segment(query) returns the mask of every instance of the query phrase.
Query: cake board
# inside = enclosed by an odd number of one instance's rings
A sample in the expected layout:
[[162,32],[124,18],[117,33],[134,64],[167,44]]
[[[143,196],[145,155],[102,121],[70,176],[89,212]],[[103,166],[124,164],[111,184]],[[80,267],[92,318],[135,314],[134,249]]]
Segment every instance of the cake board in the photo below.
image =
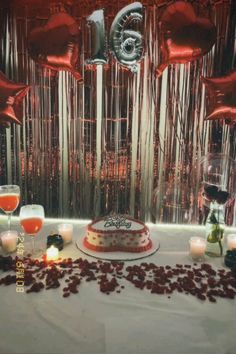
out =
[[160,243],[157,237],[151,238],[152,242],[152,246],[149,250],[142,252],[138,253],[128,252],[122,252],[118,251],[112,252],[99,252],[91,250],[85,247],[83,243],[83,240],[85,236],[84,233],[80,235],[79,236],[76,242],[76,244],[77,248],[82,252],[87,255],[93,257],[97,259],[105,260],[118,261],[129,261],[142,259],[152,255],[158,251],[160,247]]

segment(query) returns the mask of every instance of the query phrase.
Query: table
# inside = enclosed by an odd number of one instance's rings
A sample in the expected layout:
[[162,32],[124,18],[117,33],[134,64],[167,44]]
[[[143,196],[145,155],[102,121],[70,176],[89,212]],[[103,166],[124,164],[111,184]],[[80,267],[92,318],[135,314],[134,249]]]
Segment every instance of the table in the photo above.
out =
[[[85,283],[81,286],[79,294],[72,295],[68,298],[62,298],[62,290],[56,289],[41,292],[37,294],[16,293],[15,286],[0,286],[0,354],[7,354],[13,353],[22,354],[139,354],[231,354],[235,353],[236,341],[235,330],[236,307],[235,300],[217,299],[217,303],[203,302],[192,296],[181,293],[173,293],[169,299],[166,295],[158,295],[134,288],[132,284],[126,282],[124,292],[107,295],[100,292],[95,282]],[[152,256],[146,258],[144,262],[152,262],[158,265],[193,264],[188,254],[188,239],[194,235],[204,235],[204,228],[196,226],[164,225],[151,226],[152,237],[158,237],[161,245],[160,250]],[[79,235],[84,232],[86,222],[76,222],[74,230],[74,242],[66,247],[61,253],[62,257],[85,258],[92,261],[92,257],[86,256],[77,249],[74,243]],[[47,221],[42,235],[55,228],[56,220]],[[213,266],[223,268],[223,259],[207,259]],[[131,265],[140,264],[143,260],[126,262]],[[0,218],[1,232],[4,224]]]

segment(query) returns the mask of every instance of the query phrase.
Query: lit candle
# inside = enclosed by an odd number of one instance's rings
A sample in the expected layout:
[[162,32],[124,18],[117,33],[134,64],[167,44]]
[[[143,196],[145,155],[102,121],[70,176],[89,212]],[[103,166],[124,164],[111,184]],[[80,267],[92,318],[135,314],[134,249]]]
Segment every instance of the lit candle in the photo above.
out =
[[199,259],[199,260],[204,258],[204,256],[206,248],[206,240],[202,238],[198,237],[191,237],[189,242],[190,244],[190,253],[191,257],[195,260]]
[[236,249],[236,234],[229,234],[227,237],[227,246],[228,250],[231,250]]
[[6,253],[10,253],[15,251],[17,246],[17,244],[18,232],[16,231],[10,230],[8,231],[2,232],[0,235],[1,240],[1,244],[3,249]]
[[61,235],[63,239],[64,244],[70,243],[72,241],[73,231],[73,225],[71,224],[62,224],[58,225],[58,231],[59,235]]
[[49,247],[46,252],[46,257],[47,261],[53,261],[58,260],[59,255],[59,251],[57,247],[56,249],[56,247],[52,245],[52,246]]

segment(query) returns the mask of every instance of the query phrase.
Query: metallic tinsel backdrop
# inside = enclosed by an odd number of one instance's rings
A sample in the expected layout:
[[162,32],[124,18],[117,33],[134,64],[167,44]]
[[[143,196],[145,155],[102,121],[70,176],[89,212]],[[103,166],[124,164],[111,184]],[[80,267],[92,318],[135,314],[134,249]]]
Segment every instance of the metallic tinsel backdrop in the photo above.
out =
[[[158,28],[159,19],[166,6],[175,1],[167,0],[147,0],[142,2],[145,7],[144,36],[144,56],[138,65],[138,73],[127,72],[111,55],[107,65],[94,67],[86,64],[90,49],[89,30],[86,19],[94,10],[104,8],[106,28],[109,29],[112,21],[120,9],[133,1],[83,0],[60,1],[26,0],[5,1],[0,0],[0,68],[9,79],[30,85],[30,90],[24,101],[24,118],[22,126],[12,124],[10,129],[0,128],[0,184],[13,183],[21,185],[23,203],[39,203],[44,204],[47,216],[60,216],[78,218],[88,218],[113,212],[128,213],[147,221],[156,221],[186,223],[198,221],[198,199],[202,178],[199,167],[200,158],[208,153],[223,153],[236,159],[236,128],[219,121],[204,121],[208,108],[205,87],[200,80],[201,76],[221,76],[231,71],[235,65],[235,40],[236,4],[234,0],[189,0],[198,15],[210,18],[217,28],[217,41],[210,52],[202,58],[187,64],[170,65],[158,79],[154,71],[160,62],[160,38]],[[27,47],[27,38],[32,28],[43,25],[52,13],[66,10],[80,25],[80,55],[79,70],[84,80],[78,83],[70,72],[61,71],[56,74],[39,66],[30,58]]]

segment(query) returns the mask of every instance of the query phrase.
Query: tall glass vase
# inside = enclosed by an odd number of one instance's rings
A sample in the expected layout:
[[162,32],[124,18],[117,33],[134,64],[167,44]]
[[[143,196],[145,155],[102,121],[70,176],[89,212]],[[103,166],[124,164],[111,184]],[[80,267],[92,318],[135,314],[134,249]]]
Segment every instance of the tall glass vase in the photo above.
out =
[[225,218],[224,205],[220,204],[215,201],[210,203],[210,211],[207,218],[206,223],[206,242],[207,240],[206,253],[207,255],[213,257],[219,257],[223,256],[223,245],[225,229]]
[[[202,180],[203,191],[205,195],[203,197],[201,192],[199,198],[199,222],[203,221],[205,224],[205,217],[208,213],[210,206],[210,202],[218,201],[221,205],[226,204],[223,208],[225,211],[225,224],[235,226],[236,221],[235,216],[235,212],[234,201],[236,189],[236,161],[231,158],[230,156],[219,153],[209,153],[201,158],[199,161],[199,180]],[[226,195],[225,192],[229,193],[228,194],[228,198],[225,198]],[[205,193],[207,188],[210,193]],[[219,197],[218,192],[221,192]]]

